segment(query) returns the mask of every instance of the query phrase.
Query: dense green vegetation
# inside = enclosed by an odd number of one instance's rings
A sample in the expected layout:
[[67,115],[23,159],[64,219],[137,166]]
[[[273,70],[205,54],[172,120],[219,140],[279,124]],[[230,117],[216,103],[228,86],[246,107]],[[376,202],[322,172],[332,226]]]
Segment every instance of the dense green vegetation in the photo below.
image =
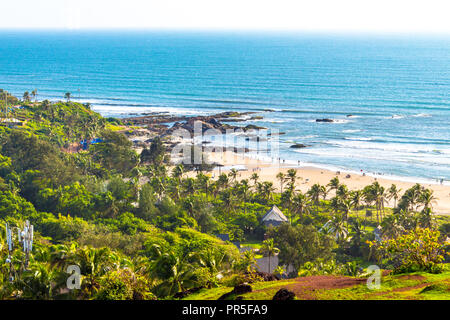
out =
[[[2,224],[0,231],[0,299],[140,299],[171,298],[175,293],[197,287],[220,288],[246,281],[258,281],[254,274],[255,254],[272,257],[277,254],[282,264],[292,265],[296,271],[289,276],[316,274],[340,274],[356,276],[362,273],[365,266],[376,263],[395,272],[422,271],[440,273],[449,258],[444,239],[450,235],[450,221],[445,218],[435,219],[432,214],[433,192],[418,185],[402,194],[393,186],[387,191],[376,182],[360,191],[350,191],[336,178],[327,186],[314,185],[306,195],[295,189],[298,178],[294,169],[277,177],[284,187],[282,193],[275,193],[274,182],[261,181],[256,173],[250,180],[238,180],[235,169],[213,181],[203,167],[169,166],[167,152],[159,139],[154,139],[151,147],[139,155],[133,150],[131,142],[118,130],[119,120],[103,118],[86,105],[70,102],[70,93],[64,102],[31,102],[31,95],[25,95],[20,108],[11,109],[8,115],[24,122],[18,127],[0,126],[0,217]],[[4,222],[21,227],[26,219],[35,226],[35,242],[29,265],[24,271],[21,264],[24,259],[21,250],[16,250],[12,259],[14,280],[10,281]],[[434,259],[423,260],[411,258],[425,254],[419,250],[408,255],[404,250],[391,250],[375,239],[373,231],[380,223],[383,241],[408,241],[408,235],[420,233],[433,252]],[[290,224],[267,228],[261,222],[261,218],[275,203],[290,218]],[[68,265],[79,265],[83,276],[80,289],[66,290],[67,270]],[[241,255],[236,247],[215,237],[218,233],[228,233],[231,240],[254,243],[259,252],[249,251]],[[396,209],[384,208],[386,198],[398,199]],[[84,150],[79,144],[82,140],[98,139]],[[186,175],[186,170],[197,170],[195,175]],[[283,270],[279,267],[275,273],[282,274]],[[265,235],[271,238],[263,243]]]

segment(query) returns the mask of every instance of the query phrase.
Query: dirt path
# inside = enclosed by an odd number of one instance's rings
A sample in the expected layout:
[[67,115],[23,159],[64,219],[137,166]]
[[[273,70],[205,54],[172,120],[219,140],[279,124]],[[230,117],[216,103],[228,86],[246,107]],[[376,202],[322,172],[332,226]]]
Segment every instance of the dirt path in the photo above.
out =
[[303,277],[295,279],[296,283],[287,286],[287,290],[293,291],[298,299],[315,300],[316,298],[314,294],[314,291],[322,289],[338,289],[350,287],[363,283],[367,280],[363,279],[352,278],[340,276],[323,276],[313,276]]

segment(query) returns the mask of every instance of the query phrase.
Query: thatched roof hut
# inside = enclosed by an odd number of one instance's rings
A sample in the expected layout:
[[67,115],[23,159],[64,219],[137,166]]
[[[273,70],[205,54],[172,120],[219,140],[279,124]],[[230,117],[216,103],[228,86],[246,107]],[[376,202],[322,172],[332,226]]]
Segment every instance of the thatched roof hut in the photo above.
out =
[[280,225],[282,223],[287,222],[289,221],[285,215],[282,212],[275,204],[271,209],[267,211],[267,212],[262,219],[262,222],[267,226],[271,225],[276,226]]

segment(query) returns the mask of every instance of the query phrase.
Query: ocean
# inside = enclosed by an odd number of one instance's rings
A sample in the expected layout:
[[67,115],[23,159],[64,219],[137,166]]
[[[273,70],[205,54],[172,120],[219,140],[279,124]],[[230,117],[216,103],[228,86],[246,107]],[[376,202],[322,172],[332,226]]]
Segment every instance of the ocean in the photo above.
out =
[[[226,111],[256,111],[265,118],[251,123],[285,132],[280,138],[280,157],[290,162],[306,164],[329,169],[382,174],[408,180],[435,182],[439,179],[450,181],[450,37],[309,34],[287,33],[114,31],[109,32],[51,31],[1,31],[0,36],[0,87],[20,96],[26,91],[38,90],[38,99],[63,100],[64,92],[71,92],[74,101],[93,103],[93,109],[105,116],[124,117],[128,115],[159,111],[187,115],[210,114]],[[303,143],[309,147],[301,149],[288,148],[294,143]],[[318,118],[335,119],[334,123],[317,123]]]

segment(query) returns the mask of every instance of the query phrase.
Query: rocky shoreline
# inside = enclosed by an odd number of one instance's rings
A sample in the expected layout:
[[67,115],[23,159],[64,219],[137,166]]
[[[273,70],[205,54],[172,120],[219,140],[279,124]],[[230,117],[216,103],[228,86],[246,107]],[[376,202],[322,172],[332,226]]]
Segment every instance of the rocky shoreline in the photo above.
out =
[[[178,130],[183,130],[193,137],[196,129],[201,128],[202,134],[211,129],[223,134],[232,131],[240,131],[244,134],[248,133],[247,141],[262,141],[267,140],[267,138],[256,136],[250,136],[251,131],[263,130],[268,128],[251,124],[243,125],[233,125],[228,122],[242,122],[263,119],[263,116],[255,115],[258,112],[238,112],[228,111],[212,115],[202,116],[176,116],[165,113],[150,113],[138,116],[120,119],[128,128],[135,127],[135,129],[123,131],[133,143],[136,149],[147,148],[156,136],[160,137],[169,150],[181,141],[175,141],[173,134]],[[297,149],[309,147],[302,143],[295,143],[289,148]],[[248,148],[235,148],[235,152],[249,152]],[[267,136],[286,134],[283,132],[268,132]],[[203,141],[197,147],[204,147],[211,141]],[[328,119],[317,119],[318,122],[331,122],[334,120]],[[270,112],[273,110],[266,110],[265,111]]]
[[235,112],[229,111],[212,115],[202,116],[176,116],[164,113],[151,113],[139,116],[124,118],[120,121],[128,127],[137,127],[140,129],[125,130],[124,132],[137,148],[144,148],[148,147],[155,136],[158,136],[165,141],[166,146],[170,148],[175,144],[171,136],[178,130],[186,130],[192,137],[196,128],[201,127],[202,133],[211,129],[224,134],[228,131],[240,130],[245,133],[254,130],[268,129],[267,128],[250,124],[239,126],[230,124],[229,122],[243,122],[262,119],[264,117],[253,115],[258,112]]

